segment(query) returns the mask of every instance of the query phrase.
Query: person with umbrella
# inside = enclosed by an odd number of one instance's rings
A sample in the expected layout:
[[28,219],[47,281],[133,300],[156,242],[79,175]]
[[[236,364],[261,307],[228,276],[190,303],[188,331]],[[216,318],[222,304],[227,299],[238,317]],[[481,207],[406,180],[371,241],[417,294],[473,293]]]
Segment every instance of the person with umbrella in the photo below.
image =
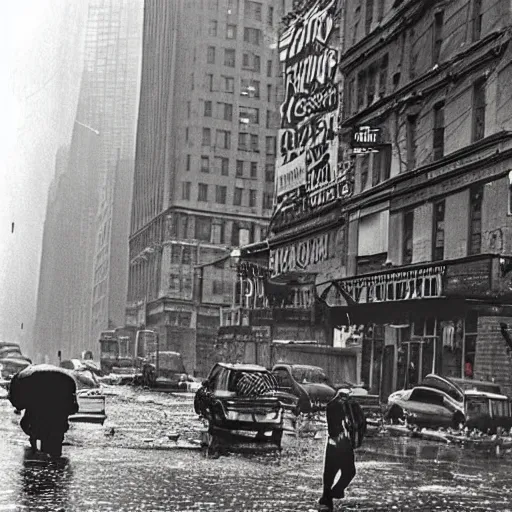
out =
[[31,365],[19,372],[12,378],[9,388],[9,399],[12,405],[19,411],[26,410],[20,422],[21,429],[30,437],[30,444],[33,451],[37,451],[37,442],[39,439],[41,446],[41,451],[55,457],[60,457],[62,453],[62,445],[65,433],[69,428],[68,417],[78,411],[78,404],[76,398],[76,383],[72,375],[64,369],[45,364]]

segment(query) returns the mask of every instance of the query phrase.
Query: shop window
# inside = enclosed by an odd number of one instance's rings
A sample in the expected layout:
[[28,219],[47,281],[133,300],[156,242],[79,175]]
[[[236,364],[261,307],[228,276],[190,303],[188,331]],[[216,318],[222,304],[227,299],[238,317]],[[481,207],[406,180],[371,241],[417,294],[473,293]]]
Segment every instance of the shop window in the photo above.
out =
[[483,190],[483,186],[473,187],[470,191],[470,219],[469,226],[470,230],[469,237],[469,244],[468,253],[469,255],[478,254],[481,252],[482,226],[482,210]]
[[413,253],[413,234],[414,214],[413,210],[408,212],[404,213],[403,224],[403,246],[402,263],[405,265],[412,263]]
[[443,200],[434,204],[434,219],[433,226],[434,224],[433,243],[433,260],[440,260],[444,259],[445,231],[444,225],[445,215],[445,201]]

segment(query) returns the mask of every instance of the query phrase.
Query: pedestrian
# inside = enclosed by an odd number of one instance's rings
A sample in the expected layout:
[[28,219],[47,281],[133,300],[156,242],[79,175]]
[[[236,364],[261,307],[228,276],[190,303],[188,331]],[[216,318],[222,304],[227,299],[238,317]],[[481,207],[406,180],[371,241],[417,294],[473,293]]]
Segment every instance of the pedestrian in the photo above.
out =
[[319,512],[333,512],[333,499],[343,499],[345,495],[345,490],[356,475],[354,449],[360,447],[366,431],[366,419],[360,405],[345,392],[338,390],[336,394],[327,405],[326,412],[328,435],[325,451],[323,477],[323,492],[319,502]]

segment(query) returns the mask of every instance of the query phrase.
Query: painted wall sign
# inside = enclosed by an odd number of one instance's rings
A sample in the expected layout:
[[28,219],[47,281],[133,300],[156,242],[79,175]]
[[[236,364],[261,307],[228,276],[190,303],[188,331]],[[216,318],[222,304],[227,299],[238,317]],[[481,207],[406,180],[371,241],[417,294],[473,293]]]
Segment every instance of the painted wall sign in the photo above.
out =
[[[279,54],[283,68],[285,96],[281,108],[281,128],[278,138],[278,158],[276,164],[276,174],[278,181],[276,188],[278,202],[304,187],[306,195],[317,193],[316,199],[311,203],[313,208],[335,198],[335,194],[329,193],[318,194],[324,187],[333,182],[337,167],[338,149],[338,113],[340,101],[340,92],[337,67],[339,60],[339,53],[330,43],[334,30],[337,0],[318,0],[308,9],[299,14],[283,33],[279,41]],[[295,176],[302,179],[286,179]]]
[[293,244],[278,248],[270,251],[270,256],[269,263],[271,275],[274,276],[297,270],[305,271],[312,265],[325,261],[329,258],[329,237],[331,233],[329,232],[308,239],[299,241]]
[[347,279],[342,280],[337,283],[352,299],[356,303],[361,303],[383,302],[441,297],[443,290],[443,277],[446,270],[446,266],[434,266],[420,269],[392,272],[371,276]]
[[382,144],[382,132],[380,128],[373,128],[367,125],[356,127],[353,133],[351,143],[354,153],[378,152],[379,148]]

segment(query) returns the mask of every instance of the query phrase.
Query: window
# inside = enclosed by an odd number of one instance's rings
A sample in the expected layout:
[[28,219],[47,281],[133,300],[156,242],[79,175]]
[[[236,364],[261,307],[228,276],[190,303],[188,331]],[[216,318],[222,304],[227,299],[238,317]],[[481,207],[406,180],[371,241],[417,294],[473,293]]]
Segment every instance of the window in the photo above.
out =
[[244,9],[244,14],[247,19],[253,19],[257,21],[262,21],[262,4],[259,2],[249,0],[245,0]]
[[231,132],[226,130],[217,130],[216,135],[216,146],[222,149],[230,149],[231,147]]
[[203,183],[199,183],[198,186],[198,201],[203,202],[207,202],[208,200],[208,185]]
[[210,101],[205,101],[204,104],[204,116],[207,117],[211,117],[212,115],[212,102]]
[[252,53],[246,53],[243,53],[242,68],[248,70],[256,72],[260,72],[261,60],[259,56]]
[[250,134],[250,141],[251,151],[255,152],[259,152],[259,136],[256,134]]
[[485,80],[481,79],[474,84],[473,93],[473,143],[481,139],[485,136],[485,113],[486,109],[485,92]]
[[261,44],[262,36],[261,30],[253,28],[245,27],[244,30],[244,41],[258,46]]
[[255,124],[259,124],[259,109],[241,106],[239,108],[239,122],[244,125]]
[[212,225],[211,218],[208,217],[196,216],[195,221],[195,238],[202,241],[209,242],[211,241],[211,235]]
[[366,187],[368,183],[369,167],[369,159],[370,155],[368,154],[364,154],[361,158],[361,174],[360,172],[361,180],[361,191],[365,190]]
[[377,10],[378,8],[377,15],[377,19],[379,23],[382,21],[384,15],[385,1],[386,0],[378,0],[378,5]]
[[216,162],[216,169],[219,170],[221,175],[226,176],[228,175],[229,171],[229,159],[224,157],[217,157],[215,158]]
[[265,181],[268,183],[273,183],[274,181],[275,169],[274,164],[266,164],[265,169]]
[[267,86],[267,102],[271,103],[272,101],[272,86],[273,85],[269,84]]
[[434,19],[433,32],[433,40],[432,63],[434,65],[439,63],[441,48],[443,40],[443,31],[444,15],[443,10],[439,12],[435,13]]
[[244,133],[240,132],[238,138],[238,149],[240,150],[247,151],[248,149],[248,143],[249,137],[247,133]]
[[224,65],[228,67],[235,67],[235,50],[233,49],[225,49],[224,61]]
[[237,160],[236,163],[236,176],[239,177],[243,177],[244,172],[244,161],[240,160]]
[[189,101],[187,101],[187,118],[190,119],[191,115],[191,102]]
[[265,192],[263,195],[263,201],[262,203],[263,209],[269,210],[272,209],[273,205],[273,194],[268,192]]
[[238,223],[234,222],[232,223],[231,240],[231,245],[236,247],[239,246],[240,242],[239,233],[240,235],[240,228]]
[[257,177],[257,169],[258,165],[257,162],[251,162],[250,165],[250,175],[251,179],[256,179]]
[[232,40],[237,38],[237,29],[236,25],[234,25],[228,24],[226,28],[226,39]]
[[379,77],[379,97],[382,98],[386,95],[387,90],[388,68],[388,55],[386,54],[383,58],[381,62]]
[[234,206],[241,206],[242,202],[242,197],[243,189],[238,187],[235,187],[234,192],[234,197],[233,202]]
[[212,74],[206,74],[206,77],[205,84],[208,91],[212,92],[214,91],[214,75]]
[[190,171],[191,165],[191,155],[187,154],[189,155],[186,155],[186,171]]
[[210,64],[214,64],[215,62],[215,47],[211,46],[210,45],[207,49],[207,63]]
[[403,245],[402,264],[406,265],[412,263],[413,253],[413,234],[414,214],[413,210],[408,212],[404,213],[403,224]]
[[373,153],[372,170],[372,186],[375,186],[379,184],[381,180],[382,157],[382,153],[379,151],[375,153]]
[[473,5],[472,28],[472,37],[473,41],[479,40],[481,36],[482,24],[482,0],[473,0]]
[[250,189],[249,192],[249,207],[255,207],[256,205],[256,201],[257,191],[253,189]]
[[469,255],[478,254],[481,252],[482,225],[482,210],[483,190],[483,186],[479,185],[480,186],[473,187],[470,191],[470,221],[469,246],[468,253]]
[[433,143],[433,156],[434,160],[438,160],[444,156],[444,103],[440,103],[436,105],[435,104],[433,113],[434,115]]
[[367,90],[367,97],[366,99],[367,105],[371,105],[375,98],[376,79],[377,71],[376,66],[372,65],[369,69],[368,77]]
[[216,185],[216,203],[221,204],[226,204],[227,187],[225,186]]
[[208,33],[210,37],[211,36],[216,37],[217,35],[217,30],[218,24],[216,20],[210,20],[209,23]]
[[211,130],[212,129],[203,127],[202,134],[202,146],[210,146],[211,144]]
[[265,141],[266,143],[266,155],[275,155],[276,153],[276,137],[274,136],[267,136]]
[[185,200],[190,200],[191,182],[182,182],[182,199]]
[[187,126],[185,129],[185,141],[188,142],[189,142],[189,129]]
[[272,77],[272,60],[267,60],[267,77]]
[[260,97],[260,82],[255,80],[245,79],[241,79],[240,86],[240,95],[245,97],[258,98]]
[[364,101],[366,88],[366,72],[365,70],[358,72],[358,77],[357,100],[357,110],[361,109],[364,105]]
[[201,156],[201,172],[208,173],[209,171],[209,157],[207,156]]
[[433,237],[433,260],[440,260],[444,259],[444,242],[445,232],[444,228],[445,210],[445,201],[443,200],[434,204],[434,213],[433,226],[434,230]]
[[373,16],[374,0],[366,0],[365,24],[365,34],[369,34],[373,20]]
[[234,91],[234,78],[232,77],[226,76],[222,76],[223,92],[233,93]]
[[417,120],[417,116],[407,116],[407,132],[406,136],[407,140],[407,166],[408,170],[413,170],[416,166],[416,138]]
[[355,91],[355,78],[353,78],[348,81],[347,80],[346,101],[345,107],[346,109],[346,115],[349,116],[353,113],[353,103]]
[[271,6],[268,7],[267,18],[267,24],[271,26],[273,25],[274,13],[274,8]]
[[219,117],[224,120],[228,121],[232,121],[233,115],[233,108],[232,104],[228,103],[219,102],[217,105],[218,105],[218,109]]

